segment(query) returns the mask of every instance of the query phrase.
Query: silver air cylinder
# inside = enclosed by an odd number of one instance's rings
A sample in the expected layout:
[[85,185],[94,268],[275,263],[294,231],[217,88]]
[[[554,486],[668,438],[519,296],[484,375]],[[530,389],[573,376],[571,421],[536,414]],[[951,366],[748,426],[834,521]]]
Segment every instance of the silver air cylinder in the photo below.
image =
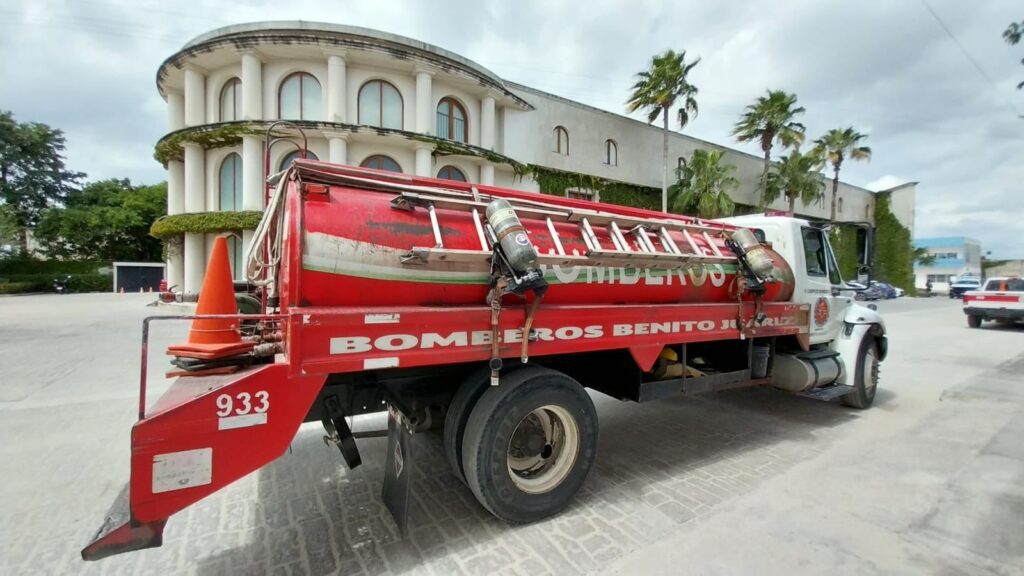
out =
[[788,354],[779,354],[774,357],[772,372],[773,386],[793,392],[802,392],[815,387],[834,383],[843,375],[843,367],[842,360],[837,355],[814,358],[802,358]]
[[486,217],[511,267],[518,273],[525,273],[529,270],[536,267],[536,262],[538,255],[518,217],[510,203],[506,199],[498,198],[488,204],[486,211]]
[[774,269],[774,263],[765,249],[750,230],[742,228],[735,231],[732,236],[732,240],[739,246],[744,254],[744,258],[751,269],[761,280],[765,280],[770,277]]

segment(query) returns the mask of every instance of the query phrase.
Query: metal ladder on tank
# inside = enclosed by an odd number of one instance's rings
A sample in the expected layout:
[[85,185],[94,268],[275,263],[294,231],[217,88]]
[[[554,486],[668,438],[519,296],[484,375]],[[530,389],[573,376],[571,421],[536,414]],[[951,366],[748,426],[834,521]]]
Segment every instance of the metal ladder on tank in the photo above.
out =
[[[597,210],[565,207],[538,201],[502,197],[511,204],[522,220],[544,220],[553,244],[553,253],[540,253],[537,261],[540,265],[639,267],[674,269],[688,268],[695,265],[736,263],[737,258],[733,253],[723,254],[711,236],[722,233],[723,229],[669,219],[629,217]],[[434,246],[412,247],[400,256],[401,263],[412,265],[442,261],[449,262],[487,264],[493,252],[483,228],[483,216],[490,198],[481,194],[474,186],[471,194],[439,188],[431,191],[401,192],[391,202],[392,208],[410,211],[423,208],[428,214],[433,233]],[[438,209],[471,213],[480,246],[479,250],[446,248],[439,220]],[[575,222],[587,251],[583,254],[567,254],[556,228],[556,222]],[[595,228],[604,226],[613,246],[605,247],[595,233]],[[670,231],[680,231],[685,241],[682,250],[671,236]],[[694,236],[700,237],[710,249],[710,254],[702,252]],[[627,235],[634,239],[636,250],[628,240]]]

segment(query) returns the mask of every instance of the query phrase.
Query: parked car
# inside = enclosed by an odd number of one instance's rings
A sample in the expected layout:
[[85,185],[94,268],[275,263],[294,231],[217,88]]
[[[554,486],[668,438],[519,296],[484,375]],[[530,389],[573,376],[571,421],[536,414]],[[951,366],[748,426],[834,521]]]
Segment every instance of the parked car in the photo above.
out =
[[961,277],[950,285],[949,294],[949,298],[963,298],[964,293],[969,291],[978,290],[981,288],[981,282],[980,278],[974,277]]
[[887,283],[875,281],[871,281],[871,285],[878,288],[882,294],[881,298],[888,299],[893,299],[897,298],[897,293],[895,287]]
[[899,287],[894,287],[896,292],[896,296],[897,298],[905,296],[905,290]]
[[854,294],[855,300],[862,301],[871,301],[884,299],[886,297],[883,289],[879,287],[876,282],[871,282],[871,286],[865,286],[864,284],[856,282],[847,282],[847,285],[852,289],[857,290]]
[[972,328],[979,328],[985,320],[994,320],[1002,324],[1011,324],[1017,322],[1024,321],[1024,279],[1017,277],[1001,277],[989,279],[983,289],[969,291],[963,295],[963,304],[968,326]]

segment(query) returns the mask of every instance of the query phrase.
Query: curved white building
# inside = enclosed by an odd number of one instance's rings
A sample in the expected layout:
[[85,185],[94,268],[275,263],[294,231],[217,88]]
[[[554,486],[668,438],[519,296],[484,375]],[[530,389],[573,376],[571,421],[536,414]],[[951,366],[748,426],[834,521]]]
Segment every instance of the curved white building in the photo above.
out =
[[[160,65],[156,85],[168,104],[168,133],[158,145],[158,158],[168,166],[168,215],[263,210],[264,150],[263,131],[280,118],[298,123],[309,137],[308,151],[322,160],[539,191],[541,179],[522,174],[522,166],[606,182],[660,189],[662,134],[656,127],[500,79],[485,68],[458,55],[418,41],[370,29],[310,22],[263,22],[221,28],[195,38]],[[167,275],[169,284],[190,295],[199,292],[213,230],[225,229],[212,218],[194,220],[182,240],[169,243]],[[742,184],[733,199],[755,205],[761,158],[675,133],[670,138],[670,158],[686,158],[698,147],[724,149]],[[842,183],[840,220],[872,221],[874,193]],[[912,230],[913,186],[902,188],[897,215]],[[275,172],[294,157],[295,149],[276,145],[271,153],[270,170]],[[232,242],[235,276],[241,276],[242,242]],[[799,210],[808,216],[828,218],[828,203]],[[594,196],[593,190],[571,188],[553,192]],[[645,197],[635,204],[658,206]],[[241,230],[246,241],[251,231]]]

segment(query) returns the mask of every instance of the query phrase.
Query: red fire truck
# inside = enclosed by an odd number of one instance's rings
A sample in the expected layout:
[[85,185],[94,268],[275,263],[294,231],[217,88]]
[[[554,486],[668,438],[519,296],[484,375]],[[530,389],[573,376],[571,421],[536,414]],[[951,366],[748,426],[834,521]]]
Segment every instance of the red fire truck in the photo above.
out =
[[[403,529],[418,433],[443,425],[445,451],[454,473],[490,513],[509,522],[530,522],[558,513],[581,487],[597,454],[598,421],[588,388],[626,401],[642,402],[760,384],[866,409],[872,403],[887,345],[884,322],[874,309],[858,304],[840,277],[825,228],[793,217],[760,215],[712,221],[574,199],[300,160],[273,178],[268,207],[251,246],[247,274],[262,298],[263,314],[236,315],[225,309],[195,319],[192,343],[170,349],[179,376],[157,402],[147,403],[143,374],[138,419],[131,432],[131,478],[95,538],[81,553],[88,560],[160,545],[165,524],[172,515],[278,458],[304,422],[320,422],[350,468],[360,464],[359,450],[346,418],[387,409],[389,415],[384,500]],[[199,298],[211,299],[212,271]],[[202,340],[218,330],[228,333],[228,340]]]

